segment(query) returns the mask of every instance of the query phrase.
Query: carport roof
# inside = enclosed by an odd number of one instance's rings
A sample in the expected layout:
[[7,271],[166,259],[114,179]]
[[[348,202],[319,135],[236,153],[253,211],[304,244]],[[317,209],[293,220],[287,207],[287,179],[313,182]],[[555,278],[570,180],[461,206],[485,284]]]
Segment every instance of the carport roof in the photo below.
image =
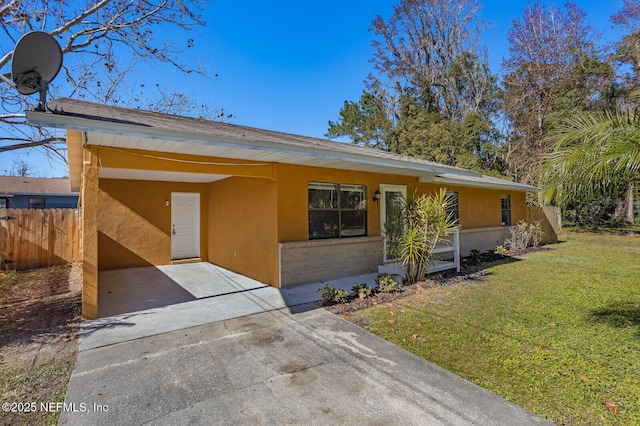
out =
[[[27,120],[32,125],[83,131],[83,144],[153,151],[282,163],[403,175],[417,177],[423,182],[436,182],[522,191],[534,191],[534,187],[501,179],[490,178],[477,172],[404,156],[381,150],[327,140],[225,123],[142,110],[125,108],[63,98],[48,102],[49,112],[27,111]],[[69,158],[72,189],[76,190],[80,180],[73,177],[80,174],[82,162]],[[81,150],[70,150],[70,154],[81,155]]]

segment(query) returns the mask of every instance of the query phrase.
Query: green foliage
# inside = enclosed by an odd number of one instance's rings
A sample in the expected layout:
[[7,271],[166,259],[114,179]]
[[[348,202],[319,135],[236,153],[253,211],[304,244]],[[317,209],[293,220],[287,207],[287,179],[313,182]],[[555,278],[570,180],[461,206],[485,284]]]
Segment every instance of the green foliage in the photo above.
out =
[[384,102],[370,93],[364,91],[358,103],[350,101],[345,101],[344,105],[339,114],[340,118],[339,122],[329,121],[329,127],[325,136],[330,139],[334,139],[347,136],[355,144],[379,148],[384,149],[388,149],[388,135],[392,128],[392,124],[385,112]]
[[399,118],[393,132],[390,147],[392,152],[441,163],[495,174],[499,174],[505,170],[505,165],[502,159],[504,149],[499,134],[491,121],[482,117],[479,113],[468,113],[462,122],[448,120],[439,111],[431,111],[425,107],[422,101],[414,96],[407,95],[402,98],[402,105]]
[[623,193],[630,183],[637,181],[640,171],[640,111],[630,112],[614,112],[609,111],[602,113],[579,113],[566,122],[547,139],[554,145],[553,152],[546,156],[546,161],[539,171],[542,184],[541,197],[545,203],[555,202],[561,205],[584,202],[594,198]]
[[385,273],[377,276],[375,280],[377,287],[377,291],[382,293],[401,292],[403,288],[402,284],[398,283],[390,274]]
[[357,297],[361,297],[366,298],[371,297],[374,293],[374,291],[372,287],[365,283],[361,283],[353,286],[352,289],[353,294]]
[[[556,424],[575,425],[640,425],[640,384],[637,373],[640,362],[640,289],[638,285],[640,246],[636,237],[611,235],[571,234],[564,243],[553,246],[552,250],[526,255],[521,261],[491,266],[482,280],[424,291],[396,302],[394,323],[388,322],[390,308],[379,306],[358,313],[368,325],[368,330],[509,400]],[[618,406],[619,414],[615,415],[607,409],[603,400]]]
[[496,253],[503,255],[507,254],[508,252],[507,248],[506,247],[502,245],[498,245],[496,248]]
[[349,299],[348,292],[342,289],[335,288],[332,284],[326,283],[324,287],[318,289],[318,292],[321,293],[322,301],[323,305],[328,305],[348,303]]
[[620,202],[620,197],[613,197],[604,196],[600,197],[586,197],[581,201],[575,201],[567,203],[562,212],[563,227],[570,227],[587,228],[609,226],[619,226],[623,225],[624,221],[616,217],[616,211]]
[[456,226],[456,222],[451,214],[447,210],[452,200],[452,193],[447,193],[444,188],[434,194],[423,194],[419,196],[415,193],[402,198],[397,212],[393,216],[393,220],[398,222],[385,225],[385,233],[390,252],[398,254],[397,258],[402,261],[408,281],[413,283],[423,279],[428,271],[428,267],[432,259],[432,253],[435,246],[440,239],[451,234]]

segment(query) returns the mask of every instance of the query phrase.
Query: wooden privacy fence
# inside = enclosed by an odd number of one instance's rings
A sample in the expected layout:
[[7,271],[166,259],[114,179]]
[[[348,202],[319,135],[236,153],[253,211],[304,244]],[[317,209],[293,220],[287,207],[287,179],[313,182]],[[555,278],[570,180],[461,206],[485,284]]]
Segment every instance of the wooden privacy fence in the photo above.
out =
[[21,270],[37,268],[68,263],[81,260],[80,239],[81,232],[78,211],[74,209],[0,209],[0,268]]
[[544,233],[543,243],[554,243],[558,241],[558,234],[561,229],[561,219],[560,208],[553,206],[538,207],[536,206],[528,206],[527,209],[526,222],[533,224],[538,221],[540,222]]

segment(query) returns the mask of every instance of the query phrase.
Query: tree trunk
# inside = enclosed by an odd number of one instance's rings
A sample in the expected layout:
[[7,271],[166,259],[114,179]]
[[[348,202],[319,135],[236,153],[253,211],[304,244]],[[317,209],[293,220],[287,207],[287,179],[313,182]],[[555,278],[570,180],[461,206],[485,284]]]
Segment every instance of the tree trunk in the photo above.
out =
[[632,224],[635,222],[634,211],[634,184],[630,183],[627,189],[626,197],[625,202],[625,217],[626,221]]

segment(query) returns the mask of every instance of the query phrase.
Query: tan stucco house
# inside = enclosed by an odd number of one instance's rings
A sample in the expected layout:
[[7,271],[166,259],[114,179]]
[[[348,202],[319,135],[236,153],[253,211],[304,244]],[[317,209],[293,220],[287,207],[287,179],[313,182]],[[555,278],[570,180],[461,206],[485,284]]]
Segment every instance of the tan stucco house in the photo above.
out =
[[168,264],[186,259],[207,261],[279,288],[375,271],[386,260],[381,226],[390,199],[409,192],[432,192],[440,187],[457,193],[461,253],[492,248],[504,242],[508,225],[526,217],[525,195],[531,186],[485,176],[476,172],[343,143],[229,124],[66,99],[48,102],[49,112],[27,111],[29,124],[66,129],[72,191],[81,192],[83,227],[83,317],[96,318],[98,310],[98,271]]

